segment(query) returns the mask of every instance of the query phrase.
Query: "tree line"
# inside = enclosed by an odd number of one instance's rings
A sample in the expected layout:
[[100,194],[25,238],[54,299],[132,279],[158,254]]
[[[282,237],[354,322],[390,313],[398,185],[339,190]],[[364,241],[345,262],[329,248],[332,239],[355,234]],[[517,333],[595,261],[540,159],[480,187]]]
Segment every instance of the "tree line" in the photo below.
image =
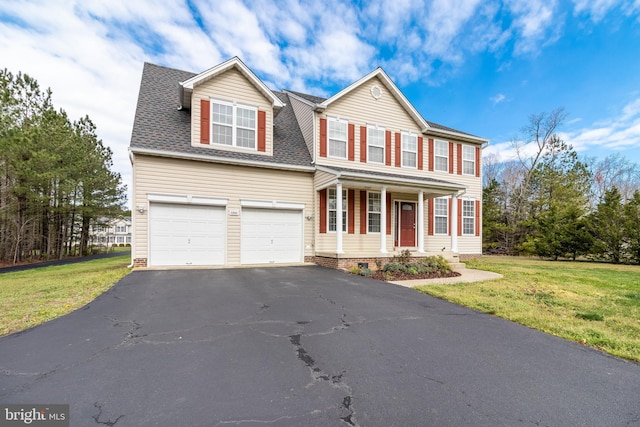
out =
[[112,151],[97,137],[96,128],[88,116],[72,122],[62,109],[54,109],[51,89],[42,90],[35,79],[24,73],[14,74],[5,69],[0,74],[0,263],[17,263],[25,260],[46,259],[59,259],[70,254],[84,254],[89,250],[91,226],[96,226],[104,218],[116,216],[121,213],[125,200],[126,187],[122,184],[120,175],[112,170]]
[[483,193],[483,252],[491,254],[523,255],[536,255],[557,260],[562,257],[575,259],[581,256],[617,263],[626,262],[640,262],[640,166],[617,154],[612,154],[601,160],[579,157],[574,148],[559,137],[557,131],[567,116],[563,109],[557,109],[552,112],[532,115],[523,130],[524,137],[513,143],[515,160],[500,162],[494,155],[484,158]]

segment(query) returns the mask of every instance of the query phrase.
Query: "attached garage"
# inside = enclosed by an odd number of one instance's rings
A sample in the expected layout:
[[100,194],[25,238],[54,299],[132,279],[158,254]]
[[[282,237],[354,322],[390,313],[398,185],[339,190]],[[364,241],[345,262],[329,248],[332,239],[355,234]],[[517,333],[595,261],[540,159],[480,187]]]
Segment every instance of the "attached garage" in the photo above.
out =
[[303,262],[303,205],[296,209],[277,209],[249,207],[243,206],[241,214],[241,264],[295,263]]
[[154,202],[149,205],[149,266],[213,265],[225,265],[226,231],[226,210],[224,206],[213,206],[189,204],[159,203]]

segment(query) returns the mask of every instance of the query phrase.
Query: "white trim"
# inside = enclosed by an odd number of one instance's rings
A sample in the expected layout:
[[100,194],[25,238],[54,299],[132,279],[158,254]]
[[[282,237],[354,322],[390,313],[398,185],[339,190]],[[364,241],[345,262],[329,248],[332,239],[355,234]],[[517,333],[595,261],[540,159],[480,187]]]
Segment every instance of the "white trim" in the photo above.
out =
[[[244,151],[258,151],[258,112],[259,110],[257,106],[243,103],[232,100],[223,99],[211,97],[209,101],[210,124],[211,128],[209,132],[209,141],[211,145],[225,148],[233,148]],[[215,103],[222,106],[231,107],[232,111],[232,124],[227,124],[213,121],[213,108]],[[231,137],[231,145],[213,141],[214,136],[212,127],[215,124],[226,127],[230,127],[232,132]],[[253,129],[238,125],[238,109],[241,109],[253,112],[255,125]],[[238,145],[238,129],[254,131],[253,147],[247,147]]]
[[211,206],[227,206],[228,200],[227,198],[220,198],[200,196],[167,194],[153,193],[147,193],[147,198],[148,202],[170,203],[177,204],[187,204]]
[[[342,189],[342,184],[338,182],[335,189],[336,199],[336,253],[340,254],[344,253],[343,248],[343,209],[342,203],[343,197],[343,191],[347,191],[347,207],[348,205],[348,191]],[[348,224],[345,223],[346,227],[344,227],[348,229]],[[348,210],[347,213],[347,223],[348,223]]]
[[263,168],[307,172],[313,172],[317,169],[312,166],[307,166],[293,165],[278,163],[268,163],[259,161],[242,159],[229,158],[189,153],[183,153],[172,151],[167,151],[152,149],[130,147],[129,149],[132,153],[137,154],[154,156],[188,160],[195,160],[216,163],[230,164],[234,165],[262,167]]
[[[475,176],[477,168],[476,161],[475,147],[467,144],[460,144],[462,148],[461,147],[461,152],[462,158],[460,163],[462,166],[462,171],[461,171],[463,176]],[[465,147],[472,150],[473,158],[473,172],[471,173],[466,173],[464,170],[464,165],[465,161],[467,162],[471,162],[471,160],[465,160],[464,156],[465,148]]]
[[[449,224],[453,221],[453,218],[450,218],[449,205],[449,197],[437,197],[432,200],[434,200],[434,210],[433,214],[434,222],[434,230],[433,235],[440,236],[445,236],[449,235],[450,228]],[[436,220],[438,217],[442,218],[442,215],[436,215],[437,210],[436,203],[437,200],[442,200],[447,201],[445,205],[447,213],[446,218],[446,227],[447,231],[444,233],[437,232]]]
[[288,95],[288,96],[292,97],[297,100],[311,107],[315,107],[314,108],[318,105],[317,104],[313,102],[299,96],[285,89],[285,90],[282,91]]
[[306,204],[302,203],[296,203],[286,202],[272,201],[256,200],[240,199],[240,203],[241,207],[254,208],[272,209],[287,210],[304,210]]
[[[462,204],[461,208],[462,208],[461,216],[462,236],[475,236],[476,232],[476,199],[467,197],[462,198]],[[473,215],[470,217],[468,216],[464,217],[464,208],[465,202],[471,202],[473,209]],[[473,231],[470,233],[465,233],[464,228],[465,218],[467,219],[471,218],[473,225]]]
[[485,144],[489,145],[489,140],[471,135],[457,132],[453,131],[449,131],[437,128],[431,127],[428,132],[423,132],[426,136],[432,135],[436,137],[443,134],[456,137],[458,139],[463,139],[469,141],[474,141],[472,143],[484,145]]
[[374,191],[368,190],[370,191],[366,191],[366,214],[367,212],[366,224],[367,234],[376,234],[386,231],[386,225],[383,226],[381,219],[380,222],[380,230],[377,232],[370,230],[370,226],[369,215],[372,213],[380,215],[380,220],[382,217],[382,202],[380,202],[380,206],[381,212],[373,212],[369,210],[369,198],[371,194],[375,194],[380,196],[380,198],[382,197],[380,191]]
[[450,223],[451,243],[451,251],[455,253],[459,252],[458,243],[458,232],[457,228],[458,218],[457,219],[458,213],[458,197],[455,193],[452,198],[452,206],[450,215],[451,215]]
[[386,215],[387,208],[386,207],[386,187],[382,186],[380,190],[381,198],[381,214],[380,216],[381,220],[380,243],[380,253],[387,253],[386,244],[386,224],[387,220]]
[[424,218],[424,193],[421,189],[418,194],[418,218],[417,220],[418,250],[419,253],[424,253],[424,242],[425,230],[424,223],[425,225]]
[[401,246],[401,221],[402,211],[401,207],[402,203],[414,204],[415,208],[413,211],[416,224],[414,230],[415,243],[418,244],[418,229],[417,225],[418,217],[418,203],[416,200],[400,199],[394,199],[393,202],[394,206],[398,205],[398,210],[396,218],[396,222],[395,227],[397,235],[398,241],[398,248],[413,248],[417,245],[411,246]]
[[234,67],[238,69],[258,90],[270,100],[273,108],[281,108],[286,105],[236,56],[209,69],[183,82],[179,83],[182,88],[191,91],[197,86],[218,75],[221,74]]
[[[449,173],[449,162],[450,164],[449,155],[449,146],[450,142],[445,140],[439,139],[434,139],[434,143],[433,145],[434,149],[433,156],[434,160],[433,171],[443,173]],[[437,155],[437,146],[439,142],[446,145],[445,153],[447,154],[445,156],[441,156]],[[437,166],[437,161],[438,157],[445,157],[446,159],[445,169],[443,170],[437,169],[436,164]]]

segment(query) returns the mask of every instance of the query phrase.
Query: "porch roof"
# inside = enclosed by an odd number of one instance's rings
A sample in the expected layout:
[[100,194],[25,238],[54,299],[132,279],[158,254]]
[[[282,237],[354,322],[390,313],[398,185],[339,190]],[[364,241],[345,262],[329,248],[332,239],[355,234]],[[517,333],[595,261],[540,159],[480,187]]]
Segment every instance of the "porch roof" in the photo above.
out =
[[366,187],[376,187],[385,186],[392,190],[410,190],[414,191],[421,190],[428,194],[441,195],[455,194],[468,188],[465,185],[437,179],[426,177],[387,173],[365,170],[323,166],[317,164],[316,169],[320,171],[335,175],[336,179],[317,188],[317,190],[334,185],[339,181],[344,184],[352,183],[359,186]]

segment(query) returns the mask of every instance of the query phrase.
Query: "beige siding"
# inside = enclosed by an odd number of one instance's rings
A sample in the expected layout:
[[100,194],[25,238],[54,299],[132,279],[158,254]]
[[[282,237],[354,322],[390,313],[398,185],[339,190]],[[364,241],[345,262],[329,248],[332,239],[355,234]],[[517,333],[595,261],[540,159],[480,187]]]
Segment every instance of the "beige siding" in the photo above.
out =
[[313,155],[314,115],[312,108],[308,105],[290,96],[289,95],[289,100],[294,111],[298,124],[300,127],[303,137],[311,155]]
[[[228,198],[227,211],[241,211],[240,200],[273,201],[304,204],[304,217],[314,213],[313,184],[312,174],[308,173],[238,166],[136,155],[134,193],[135,205],[144,205],[148,207],[148,193],[171,195],[183,195]],[[240,216],[227,215],[227,265],[240,265]],[[143,214],[135,212],[135,229],[134,258],[147,258],[148,238],[148,210]],[[313,256],[313,221],[304,219],[304,256]]]
[[[266,112],[266,152],[262,153],[257,151],[249,150],[255,154],[261,154],[272,155],[273,149],[273,110],[271,102],[248,80],[236,69],[233,68],[198,86],[194,89],[192,97],[191,110],[192,137],[191,142],[194,146],[209,146],[200,144],[200,105],[202,99],[208,100],[212,98],[254,106]],[[214,148],[223,150],[247,152],[247,149],[228,147],[221,145],[215,145]]]

